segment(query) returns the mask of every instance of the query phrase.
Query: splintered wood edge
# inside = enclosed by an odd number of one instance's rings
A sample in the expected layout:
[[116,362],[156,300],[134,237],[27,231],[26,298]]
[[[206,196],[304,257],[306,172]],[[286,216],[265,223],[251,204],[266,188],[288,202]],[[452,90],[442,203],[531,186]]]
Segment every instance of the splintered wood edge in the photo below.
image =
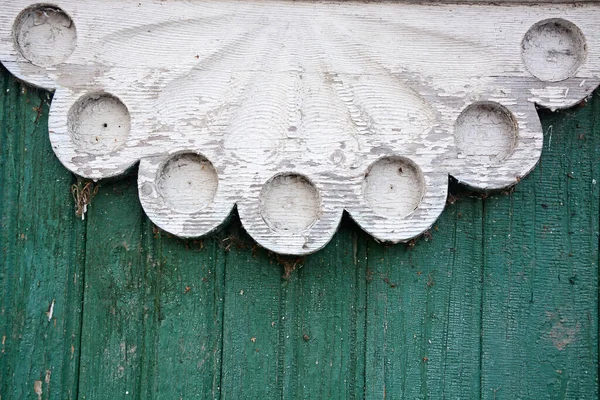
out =
[[179,237],[200,237],[214,231],[237,206],[244,228],[262,246],[282,254],[306,255],[324,247],[336,232],[344,210],[365,230],[379,240],[394,242],[408,241],[431,227],[445,207],[449,174],[475,189],[488,190],[511,187],[534,168],[542,151],[543,135],[535,104],[555,109],[569,107],[585,99],[600,83],[600,4],[592,2],[519,1],[489,2],[300,2],[251,0],[146,2],[74,0],[39,3],[23,0],[5,0],[0,17],[0,60],[16,76],[32,84],[55,91],[49,122],[50,137],[55,154],[70,171],[95,180],[119,175],[138,162],[140,202],[154,223]]

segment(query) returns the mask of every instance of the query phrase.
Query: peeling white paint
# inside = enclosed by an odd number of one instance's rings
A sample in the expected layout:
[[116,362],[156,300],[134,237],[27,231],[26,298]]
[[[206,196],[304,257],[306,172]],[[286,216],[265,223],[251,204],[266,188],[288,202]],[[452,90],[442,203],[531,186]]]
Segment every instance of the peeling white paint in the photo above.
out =
[[50,114],[50,137],[54,151],[68,170],[94,181],[118,175],[139,162],[139,197],[148,216],[162,228],[183,238],[207,235],[223,222],[236,204],[245,229],[260,245],[283,254],[307,254],[319,250],[331,239],[345,210],[378,241],[404,242],[429,229],[445,207],[449,175],[478,190],[502,189],[516,183],[536,166],[544,140],[535,103],[554,109],[572,106],[592,93],[600,81],[600,3],[550,4],[522,1],[509,5],[371,2],[266,1],[262,0],[188,1],[62,0],[55,6],[35,6],[31,0],[4,0],[0,23],[0,60],[13,74],[35,85],[56,90]]
[[53,317],[54,308],[55,304],[55,299],[53,299],[46,314],[48,318],[48,321],[51,321]]

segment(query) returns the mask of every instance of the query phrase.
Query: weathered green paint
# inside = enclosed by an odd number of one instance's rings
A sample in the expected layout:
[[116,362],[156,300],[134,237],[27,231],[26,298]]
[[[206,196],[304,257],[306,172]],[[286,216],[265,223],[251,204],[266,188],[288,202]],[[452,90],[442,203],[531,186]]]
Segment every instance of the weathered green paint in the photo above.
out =
[[421,241],[412,248],[369,244],[368,259],[370,282],[368,287],[367,382],[368,398],[402,397],[408,399],[423,398],[478,398],[480,390],[480,334],[482,254],[482,199],[462,198],[448,207],[434,228],[430,239]]
[[484,259],[482,335],[482,396],[486,398],[526,398],[579,399],[596,398],[598,393],[598,270],[600,155],[600,99],[597,93],[586,107],[555,114],[542,112],[546,137],[543,160],[536,170],[509,198],[494,196],[485,202],[484,225]]
[[[155,229],[145,216],[138,202],[135,175],[101,183],[84,222],[76,217],[70,187],[77,180],[55,160],[47,135],[49,94],[21,84],[0,69],[0,280],[1,288],[0,333],[1,399],[43,398],[132,399],[165,398],[374,398],[598,399],[598,296],[600,192],[600,96],[596,93],[586,106],[555,114],[541,111],[546,141],[541,165],[512,192],[484,197],[452,185],[456,201],[449,205],[429,237],[420,240],[413,246],[377,244],[346,217],[338,234],[325,250],[301,260],[281,259],[255,246],[234,218],[221,232],[203,240],[180,240]],[[298,267],[287,278],[282,264]],[[46,314],[53,299],[55,303],[51,322]]]
[[[0,292],[1,299],[0,320],[0,388],[2,399],[21,399],[38,396],[33,392],[37,381],[44,398],[75,398],[77,391],[80,344],[81,312],[85,227],[75,216],[73,202],[70,190],[74,177],[64,169],[53,155],[47,135],[47,120],[50,98],[49,94],[20,84],[3,69],[0,72]],[[47,314],[54,300],[54,306],[51,320]]]

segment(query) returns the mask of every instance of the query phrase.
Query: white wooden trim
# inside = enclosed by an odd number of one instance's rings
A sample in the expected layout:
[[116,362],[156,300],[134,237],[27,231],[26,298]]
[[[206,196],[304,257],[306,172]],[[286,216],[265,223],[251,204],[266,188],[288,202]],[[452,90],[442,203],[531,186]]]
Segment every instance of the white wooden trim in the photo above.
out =
[[587,97],[600,83],[600,3],[554,4],[537,1],[518,1],[503,5],[412,2],[306,2],[249,0],[203,1],[58,0],[42,6],[27,0],[3,0],[0,16],[0,60],[16,76],[32,84],[55,91],[49,122],[51,144],[60,161],[75,174],[96,180],[118,175],[139,162],[139,191],[144,210],[158,226],[180,237],[202,237],[218,227],[236,205],[245,228],[260,245],[283,254],[307,254],[321,249],[335,233],[344,209],[376,239],[394,242],[407,241],[430,228],[445,207],[449,174],[475,189],[487,190],[511,187],[534,168],[542,151],[543,136],[535,104],[555,109],[573,106]]

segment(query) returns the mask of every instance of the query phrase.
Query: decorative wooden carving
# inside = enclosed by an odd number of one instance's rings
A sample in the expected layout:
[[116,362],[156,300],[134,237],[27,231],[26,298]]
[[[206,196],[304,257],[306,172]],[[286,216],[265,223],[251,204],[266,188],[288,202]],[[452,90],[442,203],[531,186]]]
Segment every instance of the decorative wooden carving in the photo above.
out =
[[376,2],[204,1],[57,0],[50,5],[23,0],[3,0],[0,15],[0,60],[14,75],[33,84],[56,91],[50,114],[50,137],[55,153],[66,167],[78,175],[96,180],[118,175],[139,162],[139,195],[146,213],[160,227],[180,237],[203,236],[220,226],[236,204],[244,227],[259,244],[281,254],[307,254],[322,248],[334,235],[344,209],[376,239],[394,242],[410,240],[430,227],[445,207],[449,174],[473,188],[485,190],[509,187],[532,170],[540,157],[543,139],[535,104],[555,109],[572,106],[590,94],[600,84],[600,4],[518,4],[502,5],[386,3]]

